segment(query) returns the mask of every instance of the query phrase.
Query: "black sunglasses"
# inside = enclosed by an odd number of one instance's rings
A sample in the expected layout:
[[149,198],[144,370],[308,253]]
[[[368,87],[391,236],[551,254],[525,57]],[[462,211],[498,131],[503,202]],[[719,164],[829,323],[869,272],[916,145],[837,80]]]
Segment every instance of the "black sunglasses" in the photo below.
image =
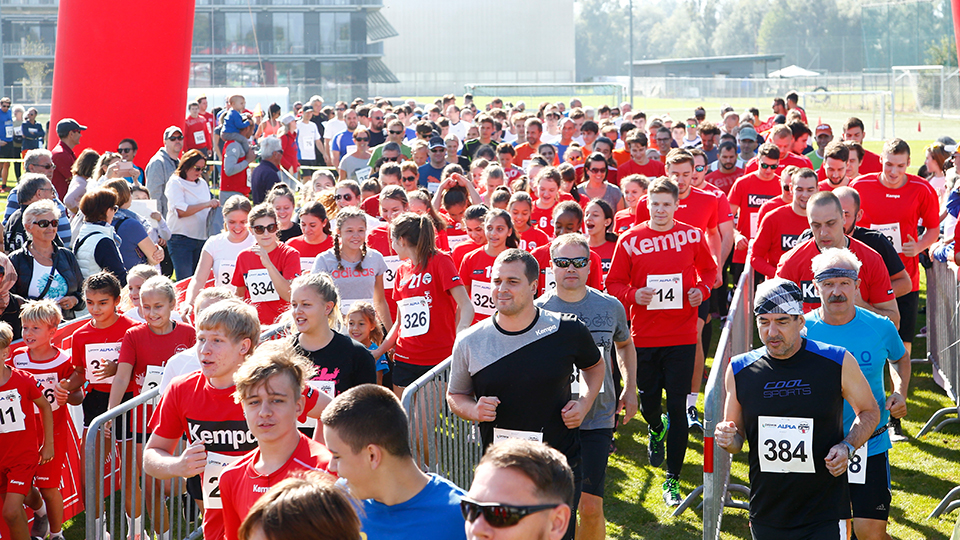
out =
[[395,135],[400,135],[404,133],[404,131],[396,131],[390,130],[389,133]]
[[273,233],[277,232],[279,226],[275,223],[266,226],[260,225],[255,225],[251,227],[254,232],[259,235],[265,233],[263,232]]
[[401,180],[405,182],[416,182],[418,177],[414,176],[403,176],[402,175]]
[[350,194],[347,194],[343,195],[335,195],[335,197],[334,197],[336,201],[344,200],[348,202],[354,200],[354,195]]
[[38,220],[33,223],[37,226],[41,228],[47,228],[51,226],[58,226],[58,220]]
[[772,170],[777,168],[779,164],[772,164],[760,163],[759,166],[763,169],[768,169]]
[[365,142],[369,141],[369,138],[365,138],[355,137],[354,140],[356,142]]
[[607,172],[607,168],[588,168],[589,172],[598,174]]
[[572,264],[576,268],[583,268],[587,266],[590,261],[589,257],[578,257],[572,258],[562,257],[552,258],[553,264],[559,268],[567,268]]
[[118,148],[117,152],[126,154],[127,153],[133,152],[133,149],[131,148]]
[[472,523],[482,514],[486,522],[493,528],[502,528],[514,526],[522,519],[527,516],[539,512],[555,508],[560,505],[556,504],[521,506],[514,506],[497,503],[480,503],[464,497],[460,503],[462,514],[465,520]]
[[181,135],[179,136],[174,136],[168,137],[168,140],[175,141],[181,141],[185,138]]

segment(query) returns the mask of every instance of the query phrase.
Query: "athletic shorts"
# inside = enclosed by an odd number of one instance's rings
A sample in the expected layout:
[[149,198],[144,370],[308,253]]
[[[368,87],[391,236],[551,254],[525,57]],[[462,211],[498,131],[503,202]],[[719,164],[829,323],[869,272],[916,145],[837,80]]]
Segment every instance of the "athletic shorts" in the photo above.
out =
[[865,484],[859,484],[850,483],[849,488],[854,518],[872,519],[884,521],[888,520],[891,502],[890,473],[888,456],[886,452],[867,457],[867,466]]
[[55,450],[53,459],[49,463],[37,465],[35,472],[34,485],[39,489],[45,489],[50,488],[55,489],[59,488],[62,475],[63,464],[66,454],[65,444],[55,438],[54,449]]
[[698,318],[702,321],[706,321],[710,314],[712,310],[712,298],[714,295],[712,290],[710,296],[705,297],[698,307]]
[[797,528],[789,529],[765,526],[754,523],[750,523],[752,538],[754,540],[836,540],[840,538],[840,526],[839,521],[828,521],[808,525]]
[[613,428],[606,429],[580,430],[581,450],[581,460],[583,472],[582,492],[602,498],[604,494],[605,475],[611,443],[613,439]]
[[898,333],[904,343],[912,343],[916,332],[916,323],[918,315],[919,303],[919,291],[913,291],[896,299],[900,317],[900,325]]
[[186,491],[194,500],[202,502],[203,499],[201,475],[196,475],[186,479]]
[[696,344],[659,347],[637,347],[637,383],[638,391],[642,393],[647,392],[659,393],[666,389],[667,395],[678,394],[686,395],[690,393],[690,383],[693,373],[695,358]]
[[[89,428],[93,421],[99,416],[107,411],[109,402],[109,393],[96,390],[90,390],[86,395],[82,403],[84,415],[84,427]],[[113,432],[114,440],[120,442],[133,439],[128,426],[130,422],[129,418],[131,414],[128,410],[126,414],[114,419],[113,426]],[[124,394],[122,402],[132,399],[132,391]]]
[[19,157],[19,148],[15,147],[12,140],[5,145],[0,148],[0,157],[7,159],[10,159]]
[[397,360],[394,367],[393,374],[393,384],[400,387],[405,387],[410,385],[435,366],[424,366],[411,364]]
[[[0,493],[12,493],[24,495],[29,494],[37,468],[37,463],[24,463],[6,464],[0,467]],[[37,458],[35,456],[22,456],[20,457],[33,460]]]

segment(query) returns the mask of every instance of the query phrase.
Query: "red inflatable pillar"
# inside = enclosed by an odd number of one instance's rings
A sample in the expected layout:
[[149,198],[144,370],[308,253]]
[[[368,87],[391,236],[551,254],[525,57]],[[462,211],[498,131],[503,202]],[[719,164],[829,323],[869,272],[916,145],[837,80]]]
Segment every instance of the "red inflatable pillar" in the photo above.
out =
[[195,0],[165,0],[161,2],[132,2],[128,0],[59,0],[50,131],[50,149],[58,143],[55,127],[58,120],[69,117],[88,127],[75,153],[89,146],[99,152],[116,151],[119,140],[130,137],[138,142],[139,151],[136,161],[142,168],[161,145],[164,128],[173,125],[182,126],[185,115],[194,18]]

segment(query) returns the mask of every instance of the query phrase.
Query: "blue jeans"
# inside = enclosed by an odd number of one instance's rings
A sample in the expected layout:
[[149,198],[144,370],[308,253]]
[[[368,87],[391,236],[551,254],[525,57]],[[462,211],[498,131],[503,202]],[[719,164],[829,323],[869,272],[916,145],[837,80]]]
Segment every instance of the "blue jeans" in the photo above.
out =
[[192,238],[178,234],[173,234],[168,242],[168,247],[173,263],[176,280],[181,280],[192,277],[199,262],[205,240]]

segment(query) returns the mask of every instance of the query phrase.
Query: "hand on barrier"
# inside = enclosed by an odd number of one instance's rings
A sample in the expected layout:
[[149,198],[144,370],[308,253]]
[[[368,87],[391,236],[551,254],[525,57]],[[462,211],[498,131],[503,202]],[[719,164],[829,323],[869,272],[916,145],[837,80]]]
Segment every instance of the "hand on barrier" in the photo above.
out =
[[624,414],[623,425],[626,425],[628,421],[632,420],[638,411],[638,403],[636,391],[628,391],[628,389],[624,388],[621,393],[616,414],[619,415],[622,411]]
[[496,420],[496,409],[500,402],[498,398],[490,396],[485,396],[477,399],[476,410],[476,417],[478,422],[490,422]]
[[40,452],[40,463],[41,465],[45,464],[49,462],[53,459],[54,455],[54,446],[52,442],[49,444],[45,444],[41,447]]
[[203,473],[207,461],[205,448],[202,443],[194,442],[189,445],[180,456],[176,469],[175,474],[181,477],[187,478]]
[[562,417],[565,425],[568,429],[575,429],[580,426],[588,410],[583,406],[579,400],[570,400],[564,407],[561,412]]
[[715,431],[715,440],[716,444],[725,450],[733,452],[730,449],[738,450],[736,442],[738,435],[737,425],[731,421],[725,421],[717,424]]
[[702,303],[703,299],[703,293],[699,288],[695,287],[688,291],[688,298],[690,303],[692,307],[698,307]]
[[838,477],[846,472],[848,464],[848,449],[846,445],[841,442],[832,447],[825,458],[826,466],[828,470],[833,476]]
[[893,392],[887,399],[885,408],[890,412],[891,416],[898,419],[906,416],[907,410],[906,402],[903,396],[896,392]]
[[649,287],[644,287],[639,289],[638,289],[635,296],[635,300],[638,305],[649,305],[653,298],[656,289]]
[[57,405],[61,407],[65,405],[69,397],[70,393],[66,388],[67,380],[61,380],[54,388],[54,394],[56,401]]

